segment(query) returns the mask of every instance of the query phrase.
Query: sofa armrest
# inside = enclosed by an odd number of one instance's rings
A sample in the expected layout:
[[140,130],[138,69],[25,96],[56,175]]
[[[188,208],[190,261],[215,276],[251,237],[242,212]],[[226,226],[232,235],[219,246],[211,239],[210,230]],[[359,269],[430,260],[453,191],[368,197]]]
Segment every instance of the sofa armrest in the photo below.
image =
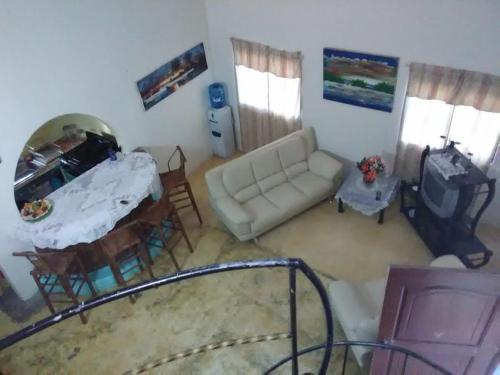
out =
[[434,259],[430,264],[431,267],[456,268],[459,269],[466,269],[466,267],[462,261],[455,255],[448,254],[450,255],[443,255]]
[[253,222],[253,217],[243,208],[241,204],[231,197],[224,197],[215,201],[215,205],[217,205],[217,207],[225,217],[236,224],[244,224]]
[[215,168],[206,172],[205,177],[210,196],[216,200],[222,198],[229,197],[228,193],[224,186],[222,178],[222,168]]
[[334,180],[336,176],[342,169],[342,164],[338,161],[324,152],[320,151],[315,151],[309,156],[308,160],[308,164],[310,171],[330,181]]

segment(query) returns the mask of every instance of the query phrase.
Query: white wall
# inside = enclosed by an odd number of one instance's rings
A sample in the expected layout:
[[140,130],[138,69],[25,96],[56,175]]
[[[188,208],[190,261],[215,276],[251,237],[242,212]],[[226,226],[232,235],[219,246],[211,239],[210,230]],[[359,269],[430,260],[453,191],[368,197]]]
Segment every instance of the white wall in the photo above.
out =
[[[375,153],[394,155],[398,134],[408,74],[408,64],[412,61],[443,65],[500,74],[500,44],[498,40],[500,33],[500,2],[493,0],[350,0],[272,0],[206,0],[211,46],[214,62],[214,78],[228,84],[228,97],[231,104],[236,105],[234,73],[230,36],[268,44],[277,48],[302,51],[304,55],[303,68],[303,125],[315,127],[320,147],[353,161],[359,160],[362,156]],[[324,46],[399,57],[400,65],[393,113],[387,113],[339,103],[322,99],[322,53]]]
[[114,129],[121,144],[128,150],[140,145],[152,147],[163,162],[176,143],[185,147],[191,170],[212,154],[205,126],[205,110],[208,106],[206,88],[212,80],[210,69],[148,111],[143,110],[135,82],[172,58],[203,41],[208,54],[206,13],[203,0],[162,1],[156,0],[86,0],[9,1],[0,0],[0,131],[0,197],[0,266],[22,299],[30,297],[36,291],[30,278],[28,264],[10,255],[12,251],[31,248],[28,244],[20,244],[13,236],[15,223],[20,220],[14,203],[12,186],[16,162],[25,142],[37,127],[56,116],[67,113],[87,113],[100,118]]

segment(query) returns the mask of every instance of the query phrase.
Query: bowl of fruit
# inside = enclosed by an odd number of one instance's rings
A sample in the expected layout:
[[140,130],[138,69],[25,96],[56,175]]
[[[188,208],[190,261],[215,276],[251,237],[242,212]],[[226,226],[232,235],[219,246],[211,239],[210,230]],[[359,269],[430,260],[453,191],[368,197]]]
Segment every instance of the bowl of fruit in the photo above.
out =
[[36,200],[32,202],[25,203],[21,211],[21,216],[23,220],[30,222],[34,222],[42,219],[49,215],[52,210],[53,205],[49,200],[45,199],[39,199],[41,200]]

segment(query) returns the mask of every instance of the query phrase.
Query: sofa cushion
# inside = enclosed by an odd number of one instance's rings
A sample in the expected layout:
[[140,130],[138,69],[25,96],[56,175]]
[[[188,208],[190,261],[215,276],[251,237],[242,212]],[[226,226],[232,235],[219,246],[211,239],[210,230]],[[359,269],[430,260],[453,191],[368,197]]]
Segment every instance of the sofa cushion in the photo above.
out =
[[289,182],[285,182],[274,188],[264,193],[265,197],[274,204],[284,211],[290,211],[300,207],[304,205],[308,201],[308,197],[304,193],[300,191],[296,188]]
[[373,341],[377,340],[377,338],[379,330],[379,318],[374,318],[366,320],[365,320],[361,322],[360,323],[356,329],[356,330],[358,337],[362,337],[366,339],[363,340],[369,341]]
[[321,151],[315,151],[308,157],[309,170],[318,175],[328,180],[332,181],[337,174],[342,170],[342,164],[327,154]]
[[294,178],[296,176],[307,171],[308,171],[308,166],[307,162],[304,161],[293,164],[285,169],[285,173],[287,176],[289,180]]
[[278,149],[278,153],[283,169],[285,169],[293,165],[307,160],[306,149],[302,137],[294,137],[279,144],[277,148]]
[[275,149],[270,149],[254,156],[251,161],[252,168],[259,187],[262,192],[266,192],[274,187],[279,185],[287,180],[286,176],[282,169],[277,150]]
[[[371,313],[367,307],[366,302],[356,286],[344,280],[333,281],[329,286],[330,300],[333,308],[341,324],[344,329],[357,330],[361,322],[372,319]],[[349,336],[348,339],[352,339]]]
[[233,162],[229,163],[222,173],[222,178],[224,186],[230,195],[232,196],[240,202],[243,202],[259,194],[259,192],[250,162],[245,160],[234,160]]
[[238,202],[243,203],[256,196],[260,194],[260,191],[258,186],[256,183],[244,188],[234,195],[234,200],[235,198]]
[[286,174],[283,172],[279,172],[277,173],[272,175],[264,179],[259,181],[258,184],[260,189],[263,193],[268,191],[275,187],[279,186],[287,180]]
[[[210,199],[210,204],[217,214],[232,233],[239,237],[248,236],[251,232],[251,226],[250,222],[245,221],[250,218],[250,214],[245,215],[245,214],[241,212],[235,213],[233,209],[236,209],[236,206],[232,206],[231,204],[227,204],[226,200],[233,199],[229,197],[224,198],[220,199],[215,203]],[[244,211],[243,206],[240,210]]]
[[[341,325],[346,336],[347,340],[358,341],[376,341],[378,333],[378,320],[371,317],[372,313],[366,305],[366,302],[363,296],[359,291],[359,287],[343,280],[340,280],[329,283],[328,288],[331,303],[336,316]],[[367,347],[359,346],[353,346],[352,350],[359,365],[365,368],[369,365],[371,349]]]
[[316,197],[327,194],[333,187],[333,183],[315,174],[310,171],[306,171],[291,179],[290,182],[299,190],[309,197]]
[[216,168],[211,170],[206,173],[205,177],[210,196],[214,199],[224,198],[228,196],[228,192],[224,185],[222,177],[223,169]]
[[282,215],[282,211],[265,197],[263,195],[259,195],[255,197],[242,204],[244,208],[255,220],[251,223],[251,229],[254,234],[270,226],[274,223],[279,220]]
[[307,158],[307,154],[305,145],[302,137],[295,137],[282,142],[278,146],[278,153],[281,163],[286,175],[290,179],[301,173],[302,173],[308,170]]
[[253,217],[243,207],[243,206],[234,199],[230,197],[226,197],[218,200],[218,207],[221,212],[234,223],[237,224],[249,223],[253,221]]
[[360,293],[362,294],[369,308],[372,318],[378,319],[382,310],[382,309],[387,281],[387,278],[382,278],[380,279],[372,280],[365,283],[359,286]]
[[449,255],[444,255],[434,259],[430,264],[431,267],[456,268],[461,269],[466,269],[466,267],[462,261],[455,255]]

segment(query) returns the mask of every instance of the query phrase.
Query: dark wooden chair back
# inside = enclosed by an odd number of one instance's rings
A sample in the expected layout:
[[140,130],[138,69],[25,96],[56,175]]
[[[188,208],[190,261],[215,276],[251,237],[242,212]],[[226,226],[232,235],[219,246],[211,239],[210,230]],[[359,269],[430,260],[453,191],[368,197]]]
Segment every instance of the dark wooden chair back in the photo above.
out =
[[174,205],[171,203],[167,194],[164,194],[159,201],[153,202],[142,212],[139,218],[140,221],[148,223],[152,225],[161,225],[165,219],[169,218],[175,209]]
[[[30,261],[34,268],[30,273],[38,287],[41,294],[50,312],[55,313],[53,302],[70,302],[75,305],[78,304],[78,296],[82,290],[83,286],[87,284],[93,296],[97,296],[91,280],[76,252],[69,250],[61,250],[57,251],[43,250],[43,252],[34,252],[30,251],[18,252],[13,253],[14,256],[24,257]],[[59,294],[66,294],[68,300],[60,301],[53,301],[50,296]],[[86,324],[88,320],[87,316],[82,312],[79,313],[82,323]],[[61,287],[64,293],[58,290],[56,287]]]
[[[110,267],[116,282],[120,286],[127,286],[124,275],[135,269],[139,269],[140,271],[147,270],[151,278],[155,278],[151,268],[147,250],[143,240],[143,228],[139,221],[135,220],[124,225],[114,229],[103,238],[99,240],[103,254],[107,261]],[[125,267],[133,258],[138,262],[134,265],[129,265],[127,269],[123,269],[122,266]],[[135,304],[135,296],[129,296],[131,302]]]
[[[160,240],[164,249],[168,252],[177,270],[181,269],[173,253],[173,248],[179,240],[183,237],[190,251],[193,252],[193,249],[182,223],[177,213],[176,207],[170,200],[169,195],[165,193],[158,202],[148,202],[138,214],[137,219],[141,224],[144,230],[144,237],[149,244],[156,246],[158,245],[153,241]],[[176,232],[180,232],[182,237],[175,239],[174,236]],[[150,257],[151,263],[153,263],[152,256],[148,253]]]
[[60,275],[69,271],[69,267],[76,255],[73,253],[66,253],[63,251],[46,251],[42,253],[38,253],[30,251],[26,251],[22,252],[14,252],[13,256],[25,257],[34,267],[33,271],[40,275]]
[[106,236],[99,240],[101,244],[102,249],[107,256],[114,257],[131,248],[138,245],[142,242],[142,231],[140,225],[137,221],[133,221],[109,232]]
[[[42,258],[41,254],[36,253],[31,251],[24,251],[22,252],[15,252],[11,254],[14,256],[21,257],[25,257],[33,265],[35,269],[41,264],[45,264],[45,262]],[[47,264],[45,267],[50,268]]]
[[[167,161],[168,171],[159,175],[166,194],[171,198],[171,201],[175,206],[177,210],[189,207],[193,207],[198,217],[200,224],[202,224],[202,219],[193,194],[190,184],[186,177],[185,164],[187,160],[180,146],[178,144],[175,150]],[[178,157],[178,166],[175,170],[172,166],[172,163],[175,157]]]
[[[177,145],[174,151],[169,158],[167,162],[168,170],[169,172],[176,171],[182,171],[185,177],[185,164],[187,160],[180,146],[178,145]],[[173,158],[178,157],[178,168],[174,169],[172,167],[171,162],[175,159]]]

